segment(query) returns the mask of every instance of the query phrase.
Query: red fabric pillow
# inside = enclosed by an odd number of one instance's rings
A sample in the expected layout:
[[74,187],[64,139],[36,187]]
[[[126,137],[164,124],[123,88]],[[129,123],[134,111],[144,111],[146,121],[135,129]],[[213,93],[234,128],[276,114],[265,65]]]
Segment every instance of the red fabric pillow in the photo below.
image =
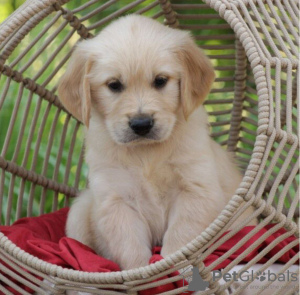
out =
[[[50,263],[67,268],[90,272],[111,272],[120,270],[119,266],[114,262],[97,255],[93,250],[77,241],[65,236],[65,225],[69,208],[65,208],[53,213],[42,215],[38,217],[24,218],[20,219],[11,226],[0,226],[0,231],[13,242],[28,253]],[[247,226],[219,247],[205,259],[204,264],[208,266],[225,253],[255,227]],[[225,267],[241,253],[250,247],[254,241],[255,241],[269,229],[275,225],[271,224],[262,229],[250,239],[237,251],[231,255],[224,261],[218,265],[215,269],[220,269]],[[245,263],[249,261],[270,244],[274,239],[287,232],[283,229],[280,229],[263,241],[262,244],[246,256],[241,263]],[[183,280],[179,281],[139,292],[140,295],[153,295],[172,290],[183,286]],[[264,263],[284,247],[296,239],[293,235],[287,238],[278,244],[263,258],[257,263]],[[296,246],[281,256],[277,262],[286,263],[299,252],[299,246]],[[164,258],[159,255],[160,251],[160,247],[155,247],[149,263],[153,263]],[[21,294],[10,287],[5,287],[14,294]],[[179,274],[175,271],[167,277],[173,277]],[[25,291],[33,293],[28,287]],[[20,287],[26,289],[17,282],[16,282]]]

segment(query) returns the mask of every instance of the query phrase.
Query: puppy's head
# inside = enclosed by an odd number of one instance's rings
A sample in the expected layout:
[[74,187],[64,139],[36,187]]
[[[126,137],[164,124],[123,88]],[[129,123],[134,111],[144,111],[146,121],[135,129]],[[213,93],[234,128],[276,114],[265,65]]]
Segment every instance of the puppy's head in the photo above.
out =
[[67,70],[60,83],[58,91],[61,101],[68,110],[88,127],[94,116],[103,121],[112,139],[120,144],[160,142],[166,140],[171,134],[176,121],[183,115],[187,121],[189,116],[204,100],[209,91],[214,78],[214,72],[209,60],[196,45],[190,35],[186,32],[166,27],[151,19],[135,15],[131,15],[119,19],[107,27],[97,36],[90,40],[83,41],[77,45],[69,63]]

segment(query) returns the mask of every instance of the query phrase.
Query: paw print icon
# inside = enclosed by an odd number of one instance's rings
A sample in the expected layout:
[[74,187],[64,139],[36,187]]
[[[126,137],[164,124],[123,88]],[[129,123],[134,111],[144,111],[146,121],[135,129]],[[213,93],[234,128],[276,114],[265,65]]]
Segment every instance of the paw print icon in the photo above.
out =
[[262,281],[266,280],[265,272],[261,273],[262,272],[257,272],[257,276],[256,279]]

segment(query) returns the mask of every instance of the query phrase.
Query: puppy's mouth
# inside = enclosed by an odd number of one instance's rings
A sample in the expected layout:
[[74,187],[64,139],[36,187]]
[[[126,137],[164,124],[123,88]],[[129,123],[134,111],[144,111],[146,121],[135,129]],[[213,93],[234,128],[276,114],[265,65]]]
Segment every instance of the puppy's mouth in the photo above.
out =
[[135,133],[131,130],[127,130],[123,135],[118,141],[122,144],[148,144],[153,142],[157,142],[161,141],[161,138],[159,134],[160,133],[158,129],[157,128],[153,128],[149,133],[143,134],[137,134]]
[[160,122],[157,119],[153,122],[146,117],[139,117],[138,120],[132,120],[128,122],[120,121],[115,125],[110,125],[108,120],[107,123],[108,130],[112,138],[117,144],[124,145],[143,145],[159,143],[163,142],[168,139],[172,132],[175,120]]

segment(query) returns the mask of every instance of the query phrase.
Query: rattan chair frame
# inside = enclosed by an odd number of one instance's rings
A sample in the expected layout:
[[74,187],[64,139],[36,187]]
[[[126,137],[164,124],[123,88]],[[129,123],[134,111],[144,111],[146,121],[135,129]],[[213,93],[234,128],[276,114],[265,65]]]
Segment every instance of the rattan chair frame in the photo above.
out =
[[[140,291],[183,279],[179,276],[152,282],[178,269],[197,264],[203,279],[209,282],[209,289],[200,294],[226,294],[234,281],[229,282],[224,285],[212,280],[211,271],[263,227],[271,222],[276,222],[275,226],[260,238],[248,249],[222,271],[227,271],[236,265],[265,239],[280,228],[286,228],[286,234],[278,238],[266,249],[245,265],[241,271],[250,268],[278,243],[287,237],[294,235],[299,238],[299,227],[297,223],[299,215],[298,183],[299,163],[298,111],[299,99],[298,83],[299,79],[298,63],[299,37],[298,19],[299,5],[292,0],[206,0],[198,4],[174,3],[168,0],[157,0],[140,9],[137,13],[144,13],[156,7],[161,9],[153,18],[165,17],[165,25],[183,29],[232,29],[232,35],[218,36],[218,40],[234,40],[234,56],[219,55],[218,58],[235,59],[235,66],[220,66],[215,70],[234,70],[234,77],[219,77],[216,82],[233,81],[235,85],[230,89],[213,89],[212,93],[232,91],[235,99],[208,100],[207,105],[233,104],[231,110],[212,110],[210,116],[229,115],[230,121],[212,122],[212,128],[230,125],[229,129],[213,132],[212,137],[227,137],[226,142],[221,142],[229,151],[246,155],[241,160],[244,170],[244,177],[234,196],[213,223],[186,246],[162,260],[148,266],[132,270],[108,273],[91,273],[63,268],[46,262],[22,250],[0,232],[0,259],[8,264],[11,268],[0,265],[0,280],[16,289],[22,294],[30,294],[16,285],[12,279],[30,287],[38,294],[64,294],[68,289],[99,294],[136,294]],[[58,180],[60,160],[56,162],[54,175],[51,179],[46,174],[48,164],[44,164],[42,172],[35,171],[38,154],[34,154],[32,165],[28,168],[29,149],[22,157],[22,164],[18,163],[20,144],[16,144],[13,159],[6,158],[19,106],[22,99],[32,100],[33,95],[39,98],[32,121],[36,123],[43,101],[50,103],[46,111],[40,126],[45,126],[47,115],[50,111],[57,112],[50,131],[48,148],[44,159],[49,159],[51,147],[54,141],[56,125],[62,112],[66,117],[56,158],[60,159],[65,147],[64,142],[70,120],[75,124],[71,147],[75,144],[76,136],[81,124],[64,109],[55,93],[56,87],[51,89],[47,86],[70,56],[69,51],[43,83],[37,81],[48,65],[47,61],[40,71],[29,76],[27,72],[38,56],[62,30],[69,26],[69,34],[49,59],[49,64],[74,34],[84,39],[93,37],[92,31],[145,1],[132,1],[108,16],[88,25],[86,21],[116,1],[108,1],[99,5],[94,11],[80,18],[77,14],[98,1],[91,0],[73,10],[67,9],[65,0],[28,0],[0,25],[0,75],[6,79],[0,98],[0,109],[7,99],[15,99],[15,106],[0,157],[1,176],[0,181],[0,209],[7,199],[6,224],[10,224],[14,193],[13,188],[16,178],[21,179],[20,196],[27,182],[31,183],[27,215],[31,217],[36,185],[43,187],[39,213],[43,213],[47,191],[52,191],[55,195],[52,209],[56,211],[59,193],[67,196],[65,203],[77,193],[83,162],[83,151],[77,156],[78,164],[74,184],[68,185],[73,153],[73,147],[67,161],[65,177],[62,181]],[[219,246],[231,237],[255,217],[261,218],[261,222],[246,236],[227,253],[208,267],[204,266],[203,260]],[[57,20],[64,20],[49,39],[44,39],[42,47],[20,68],[19,62]],[[31,30],[48,17],[48,23],[36,38],[10,62],[10,58]],[[222,18],[225,24],[193,25],[180,24],[184,18],[196,19],[201,17],[207,19]],[[237,217],[251,205],[256,209],[250,217],[220,239]],[[260,268],[262,272],[271,265],[284,253],[296,245],[297,240],[284,248]],[[205,9],[212,8],[217,14],[179,14],[180,9]],[[15,98],[9,97],[9,90],[13,82],[19,84],[19,91]],[[23,217],[21,196],[17,203],[16,219]],[[208,45],[204,48],[232,49],[225,41],[223,45]],[[281,268],[282,273],[299,259],[295,256]],[[4,189],[7,172],[10,176],[10,189],[6,196]],[[186,290],[186,286],[163,294],[179,294]],[[39,144],[45,131],[42,127],[36,140]],[[255,133],[246,127],[245,123],[258,127]],[[246,111],[256,117],[257,121],[242,114]],[[253,142],[242,136],[241,132],[255,138]],[[231,294],[239,294],[249,281]],[[0,285],[0,289],[5,295],[11,293]],[[249,150],[241,146],[240,142],[253,147]],[[25,109],[24,124],[30,111]],[[288,290],[285,294],[292,294],[298,290]],[[43,277],[44,281],[38,280],[36,276]],[[192,272],[186,272],[184,276],[190,276]],[[247,85],[250,80],[255,86]],[[290,206],[284,206],[287,199]],[[204,37],[198,36],[200,42]]]

